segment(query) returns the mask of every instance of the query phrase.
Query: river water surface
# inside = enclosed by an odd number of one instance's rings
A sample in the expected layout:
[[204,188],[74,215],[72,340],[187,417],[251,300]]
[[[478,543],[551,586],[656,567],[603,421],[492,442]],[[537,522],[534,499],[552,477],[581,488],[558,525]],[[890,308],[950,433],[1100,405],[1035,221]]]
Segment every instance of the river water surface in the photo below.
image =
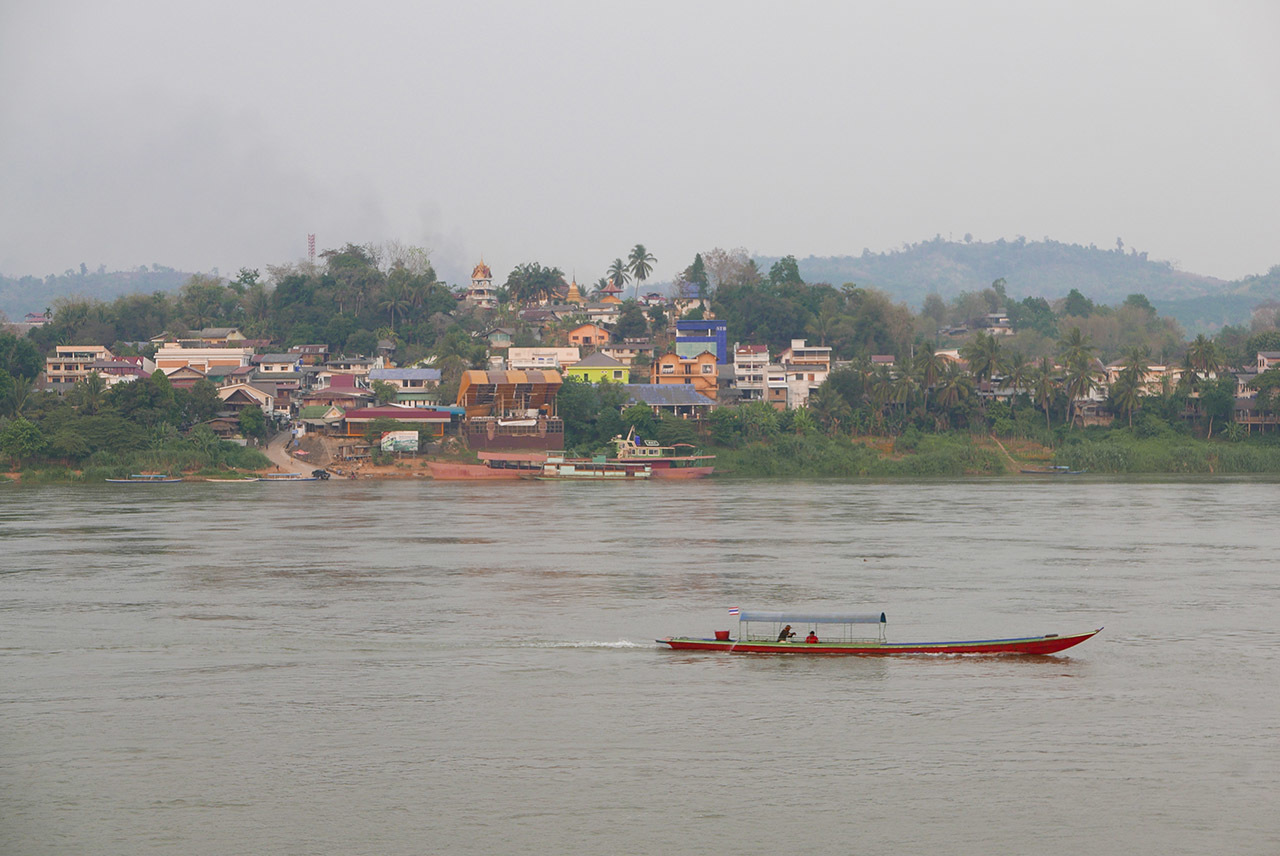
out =
[[[0,854],[669,854],[738,853],[1274,854],[1280,852],[1280,594],[1276,482],[1260,480],[1119,482],[1085,479],[867,483],[734,481],[634,484],[457,484],[422,482],[64,487],[0,486]],[[889,637],[900,642],[1106,630],[1058,657],[809,658],[691,654],[659,649],[653,638],[733,628],[728,607],[887,612]]]

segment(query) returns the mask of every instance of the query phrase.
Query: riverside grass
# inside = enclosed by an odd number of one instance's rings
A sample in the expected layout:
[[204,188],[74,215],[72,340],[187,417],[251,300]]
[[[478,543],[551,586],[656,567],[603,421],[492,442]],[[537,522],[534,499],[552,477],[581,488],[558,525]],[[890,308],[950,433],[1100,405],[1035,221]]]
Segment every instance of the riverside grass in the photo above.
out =
[[1001,475],[1008,471],[999,451],[981,446],[968,434],[904,436],[903,454],[885,455],[865,444],[848,438],[831,438],[821,435],[783,435],[768,443],[756,442],[737,450],[717,451],[717,472],[742,477],[869,478],[890,477],[959,477],[975,475]]
[[1068,443],[1054,454],[1054,463],[1072,468],[1107,474],[1280,474],[1280,446],[1271,443],[1215,441],[1186,438],[1169,439],[1163,438],[1137,439],[1116,432],[1109,438]]
[[[916,434],[910,430],[894,442],[889,455],[858,439],[784,435],[767,442],[754,442],[736,450],[712,449],[717,455],[717,474],[735,477],[858,478],[1002,476],[1019,473],[1021,466],[1043,466],[1044,460],[1010,461],[991,445],[989,437],[961,432],[941,434]],[[1280,474],[1280,444],[1255,439],[1239,442],[1197,439],[1183,436],[1138,439],[1121,430],[1103,436],[1077,435],[1052,453],[1051,463],[1096,474],[1186,474],[1221,475]]]

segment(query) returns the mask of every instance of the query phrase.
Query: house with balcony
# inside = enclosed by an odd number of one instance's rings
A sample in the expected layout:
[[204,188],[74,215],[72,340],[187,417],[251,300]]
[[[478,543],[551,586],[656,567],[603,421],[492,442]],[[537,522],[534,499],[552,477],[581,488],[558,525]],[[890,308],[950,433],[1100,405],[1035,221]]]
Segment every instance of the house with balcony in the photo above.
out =
[[638,357],[648,357],[651,361],[655,349],[650,338],[628,338],[619,343],[612,343],[600,346],[597,352],[605,354],[617,360],[627,366],[631,366]]
[[767,345],[743,345],[735,343],[733,354],[734,385],[738,391],[740,399],[746,401],[761,400],[765,399],[765,372],[770,360]]
[[46,384],[74,384],[86,378],[93,371],[91,367],[95,362],[113,361],[116,359],[105,346],[95,345],[56,345],[54,355],[46,358],[45,372]]
[[690,384],[699,393],[713,400],[717,398],[719,382],[718,363],[715,354],[708,350],[703,350],[696,356],[687,359],[674,352],[670,352],[655,359],[650,368],[650,383],[656,385]]
[[795,408],[807,405],[809,394],[825,382],[831,371],[831,348],[826,346],[810,346],[805,339],[793,339],[790,346],[781,353],[778,361],[785,374],[788,393],[787,408]]
[[727,339],[727,321],[709,319],[707,320],[680,320],[676,322],[676,330],[675,353],[685,358],[692,358],[705,351],[712,353],[718,363],[725,364],[733,362],[733,355],[728,346]]
[[377,382],[388,383],[397,388],[397,403],[406,404],[434,402],[436,393],[441,381],[441,370],[433,368],[384,368],[371,370],[368,376],[370,384]]

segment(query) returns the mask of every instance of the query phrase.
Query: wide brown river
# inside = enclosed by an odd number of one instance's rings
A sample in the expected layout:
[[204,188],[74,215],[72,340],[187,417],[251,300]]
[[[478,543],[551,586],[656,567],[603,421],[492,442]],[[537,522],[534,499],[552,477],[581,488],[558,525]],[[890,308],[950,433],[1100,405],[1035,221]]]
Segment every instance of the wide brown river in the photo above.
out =
[[[866,483],[739,481],[633,484],[352,483],[55,487],[0,485],[0,854],[834,854],[1280,854],[1280,485],[1274,479],[1117,481],[1081,479]],[[1057,657],[810,658],[676,653],[656,646],[654,637],[732,629],[728,607],[887,612],[890,640],[919,641],[1106,630]]]

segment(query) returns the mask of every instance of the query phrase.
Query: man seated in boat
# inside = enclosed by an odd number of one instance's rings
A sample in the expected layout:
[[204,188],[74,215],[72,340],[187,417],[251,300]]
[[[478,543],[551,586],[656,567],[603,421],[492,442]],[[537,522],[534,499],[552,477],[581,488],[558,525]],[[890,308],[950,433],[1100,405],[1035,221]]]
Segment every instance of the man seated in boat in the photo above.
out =
[[786,642],[797,634],[792,630],[791,625],[787,624],[780,633],[777,639],[778,642]]
[[816,629],[812,629],[808,635],[805,640],[805,642],[811,644],[815,644],[819,642],[819,639],[816,634]]

